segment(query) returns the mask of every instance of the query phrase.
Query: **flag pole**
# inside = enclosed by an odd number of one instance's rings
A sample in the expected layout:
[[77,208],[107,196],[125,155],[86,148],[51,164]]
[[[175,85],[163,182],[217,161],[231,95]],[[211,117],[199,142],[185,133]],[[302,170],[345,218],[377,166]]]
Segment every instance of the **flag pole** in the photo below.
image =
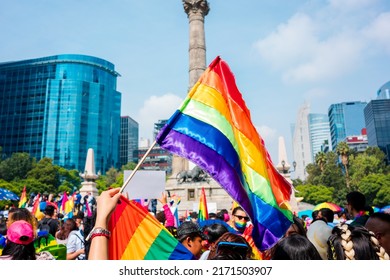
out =
[[148,155],[151,151],[152,149],[156,144],[156,140],[155,140],[145,154],[134,169],[130,175],[127,179],[122,186],[120,190],[120,193],[122,193],[124,189],[132,178],[141,165],[145,160]]

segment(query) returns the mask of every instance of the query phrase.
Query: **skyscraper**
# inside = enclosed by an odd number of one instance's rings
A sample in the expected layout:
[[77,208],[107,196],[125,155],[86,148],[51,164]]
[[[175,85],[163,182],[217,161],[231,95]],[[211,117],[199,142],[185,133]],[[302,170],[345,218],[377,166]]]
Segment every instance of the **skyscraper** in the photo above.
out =
[[315,162],[315,157],[317,153],[321,151],[321,148],[325,141],[329,141],[327,142],[330,143],[330,132],[328,116],[325,114],[318,114],[310,113],[308,116],[309,133],[311,149],[311,158],[312,162]]
[[294,126],[294,130],[292,138],[293,143],[293,153],[294,157],[293,159],[296,163],[295,174],[294,178],[306,179],[307,175],[305,169],[307,165],[312,162],[311,150],[309,130],[308,119],[310,108],[309,104],[305,103],[299,110],[297,116],[296,122]]
[[138,161],[138,149],[139,143],[138,139],[139,135],[139,124],[129,116],[122,116],[121,119],[120,145],[120,164],[121,166],[125,165],[130,162],[137,163]]
[[331,105],[328,110],[328,114],[330,129],[332,148],[334,151],[336,148],[338,143],[344,141],[347,136],[356,135],[361,135],[361,130],[365,127],[364,110],[367,104],[366,102],[354,101],[356,102],[345,102]]
[[119,163],[119,143],[121,94],[115,89],[118,75],[113,64],[100,58],[85,55],[67,54],[13,62],[0,63],[0,144],[6,157],[15,152],[26,152],[38,160],[44,157],[52,158],[54,163],[69,169],[83,170],[88,149],[92,148],[95,152],[96,170],[104,172],[112,166],[117,167]]
[[389,95],[390,81],[383,86],[381,88],[378,92],[376,100],[371,100],[365,108],[364,111],[365,122],[367,131],[368,145],[371,146],[376,146],[380,148],[386,155],[388,165],[390,162],[390,97]]

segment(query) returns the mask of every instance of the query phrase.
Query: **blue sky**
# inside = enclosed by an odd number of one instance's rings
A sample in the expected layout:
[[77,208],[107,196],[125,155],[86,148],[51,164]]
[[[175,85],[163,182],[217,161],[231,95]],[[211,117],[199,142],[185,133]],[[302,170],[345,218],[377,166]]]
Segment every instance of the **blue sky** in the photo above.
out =
[[[278,136],[284,136],[290,161],[292,161],[290,124],[295,122],[298,109],[305,101],[310,104],[312,113],[326,113],[330,104],[348,101],[368,101],[375,99],[377,90],[390,79],[390,0],[315,0],[311,1],[295,0],[248,0],[244,1],[222,0],[209,0],[210,11],[205,20],[207,65],[218,55],[227,62],[235,75],[237,84],[251,113],[253,122],[264,139],[273,161],[277,161]],[[122,94],[122,115],[129,115],[140,123],[140,137],[151,138],[153,125],[158,119],[169,118],[186,95],[188,86],[188,21],[181,0],[149,0],[145,1],[121,0],[69,0],[65,1],[47,0],[1,0],[0,5],[0,62],[72,53],[96,56],[112,62],[121,76],[118,80],[117,88]]]

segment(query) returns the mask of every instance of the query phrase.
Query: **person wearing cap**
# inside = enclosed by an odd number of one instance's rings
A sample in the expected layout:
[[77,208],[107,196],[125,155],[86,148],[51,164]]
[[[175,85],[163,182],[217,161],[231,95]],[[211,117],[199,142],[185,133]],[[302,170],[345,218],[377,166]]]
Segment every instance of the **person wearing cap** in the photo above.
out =
[[207,237],[202,231],[198,225],[192,222],[188,221],[187,221],[185,222],[184,222],[178,227],[177,232],[177,237],[178,241],[184,245],[196,258],[199,258],[202,250],[202,241],[208,239]]
[[34,242],[34,233],[33,226],[28,222],[23,220],[19,220],[14,222],[8,227],[7,231],[6,244],[4,248],[0,257],[0,260],[28,260],[45,259],[49,259],[54,260],[55,258],[48,252],[43,252],[37,255],[35,251]]

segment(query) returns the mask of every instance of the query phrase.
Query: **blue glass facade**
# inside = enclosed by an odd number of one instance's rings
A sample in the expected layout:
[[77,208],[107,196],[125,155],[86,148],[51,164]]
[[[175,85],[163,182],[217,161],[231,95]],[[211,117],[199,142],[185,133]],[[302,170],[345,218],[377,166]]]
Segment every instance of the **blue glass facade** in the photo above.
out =
[[390,163],[390,99],[377,99],[369,102],[364,111],[366,126],[367,130],[368,146],[375,146],[379,147],[383,151],[384,151],[387,157],[387,163]]
[[363,128],[365,128],[364,110],[365,106],[366,108],[367,102],[347,102],[335,104],[331,105],[328,110],[328,114],[330,129],[332,148],[334,151],[336,148],[338,143],[344,141],[347,136],[356,135],[360,135]]
[[120,160],[121,166],[125,165],[130,162],[136,163],[138,162],[139,130],[139,124],[129,116],[122,116],[121,119],[120,147]]
[[112,63],[99,58],[89,56],[73,55],[60,55],[28,60],[14,62],[0,63],[0,144],[3,148],[3,155],[8,156],[15,152],[27,152],[38,160],[43,157],[52,158],[54,163],[69,169],[84,170],[87,151],[90,147],[94,149],[96,169],[103,173],[112,166],[119,167],[119,144],[121,95],[116,89],[116,81],[119,74],[115,71]]
[[310,113],[308,116],[309,133],[312,157],[312,162],[315,162],[315,157],[318,152],[322,151],[322,146],[325,142],[330,143],[330,132],[328,116],[325,114],[318,114]]

